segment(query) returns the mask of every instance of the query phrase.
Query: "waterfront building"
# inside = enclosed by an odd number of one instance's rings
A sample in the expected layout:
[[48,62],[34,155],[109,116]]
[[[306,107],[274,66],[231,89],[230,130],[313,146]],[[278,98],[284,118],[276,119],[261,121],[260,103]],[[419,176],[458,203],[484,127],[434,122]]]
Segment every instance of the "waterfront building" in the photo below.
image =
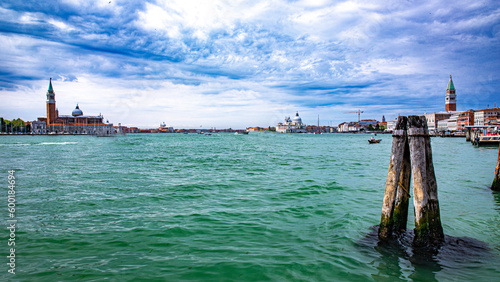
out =
[[458,116],[458,130],[466,130],[466,126],[470,126],[474,125],[474,110],[470,109],[470,110],[463,112]]
[[396,119],[392,120],[386,122],[386,125],[387,127],[385,131],[390,132],[394,131],[396,126],[397,121],[397,117]]
[[47,117],[40,117],[31,123],[32,127],[32,134],[88,134],[102,136],[109,136],[115,134],[115,130],[110,122],[104,122],[104,117],[100,114],[96,116],[84,115],[78,104],[76,106],[71,115],[60,115],[56,106],[55,93],[50,79],[48,90],[46,95],[47,97],[46,105],[47,113]]
[[449,117],[451,118],[440,120],[437,124],[437,132],[445,132],[449,131],[450,132],[454,132],[458,130],[458,115],[453,115]]
[[344,122],[338,125],[338,127],[337,131],[340,132],[360,132],[368,130],[371,125],[371,130],[374,130],[379,123],[378,121],[374,120],[362,120],[358,122]]
[[307,132],[305,126],[302,121],[302,120],[297,112],[293,120],[289,117],[286,117],[284,123],[278,123],[277,127],[276,128],[276,132],[283,133],[305,133]]
[[338,132],[345,132],[349,131],[347,129],[347,123],[345,122],[341,122],[343,123],[338,124]]
[[158,129],[159,132],[164,133],[172,133],[174,132],[174,128],[171,126],[167,126],[165,122],[163,122]]
[[347,124],[347,128],[348,132],[357,132],[361,130],[362,128],[358,122],[350,122]]
[[433,133],[445,131],[455,131],[459,130],[459,117],[463,112],[456,111],[454,112],[441,112],[425,114],[425,119],[426,117],[429,132]]
[[456,96],[454,84],[452,80],[452,76],[450,74],[450,79],[447,88],[445,98],[445,111],[449,112],[452,111],[456,111]]
[[487,108],[489,109],[484,109],[477,111],[474,112],[474,125],[488,125],[489,120],[498,118],[500,115],[500,108],[490,108],[492,109]]

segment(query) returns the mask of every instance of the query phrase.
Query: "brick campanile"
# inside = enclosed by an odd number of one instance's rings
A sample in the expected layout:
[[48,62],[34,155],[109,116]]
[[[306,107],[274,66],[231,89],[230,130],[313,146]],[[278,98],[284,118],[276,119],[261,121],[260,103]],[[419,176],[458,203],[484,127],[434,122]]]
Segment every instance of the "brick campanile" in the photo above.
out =
[[455,88],[452,80],[452,76],[450,74],[450,79],[447,87],[445,99],[445,111],[456,111],[456,99]]
[[57,118],[56,114],[56,110],[55,93],[52,86],[51,79],[50,77],[49,87],[46,96],[47,94],[47,99],[46,103],[47,107],[47,125],[49,125],[55,122]]

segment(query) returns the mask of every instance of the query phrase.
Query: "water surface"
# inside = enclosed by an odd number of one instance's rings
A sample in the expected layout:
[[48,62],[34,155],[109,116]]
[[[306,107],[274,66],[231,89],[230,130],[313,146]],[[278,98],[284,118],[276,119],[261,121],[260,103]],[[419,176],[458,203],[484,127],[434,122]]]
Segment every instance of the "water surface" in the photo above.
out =
[[[16,169],[17,215],[16,275],[7,274],[6,263],[0,277],[28,281],[81,280],[85,281],[151,279],[174,281],[336,281],[452,280],[489,281],[500,278],[500,239],[500,194],[489,191],[499,149],[475,148],[460,138],[432,138],[432,145],[444,233],[453,238],[469,237],[484,243],[489,250],[464,248],[464,242],[457,241],[456,248],[430,258],[420,259],[397,247],[380,247],[371,234],[371,227],[379,223],[392,139],[390,135],[378,135],[384,140],[379,144],[368,145],[369,135],[331,134],[316,135],[298,134],[249,133],[249,135],[215,134],[210,136],[193,134],[131,134],[122,138],[99,138],[88,136],[0,136],[0,178],[7,182],[7,170]],[[4,253],[9,251],[5,240]],[[414,228],[411,217],[409,227]]]

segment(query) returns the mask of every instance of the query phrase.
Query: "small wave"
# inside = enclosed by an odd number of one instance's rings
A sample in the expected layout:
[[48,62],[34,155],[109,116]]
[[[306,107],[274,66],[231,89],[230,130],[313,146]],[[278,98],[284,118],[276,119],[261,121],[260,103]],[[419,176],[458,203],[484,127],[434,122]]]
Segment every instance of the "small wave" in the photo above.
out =
[[33,144],[19,143],[14,143],[12,144],[0,144],[0,147],[15,146],[28,146]]
[[63,145],[72,144],[76,144],[79,142],[43,142],[36,145]]

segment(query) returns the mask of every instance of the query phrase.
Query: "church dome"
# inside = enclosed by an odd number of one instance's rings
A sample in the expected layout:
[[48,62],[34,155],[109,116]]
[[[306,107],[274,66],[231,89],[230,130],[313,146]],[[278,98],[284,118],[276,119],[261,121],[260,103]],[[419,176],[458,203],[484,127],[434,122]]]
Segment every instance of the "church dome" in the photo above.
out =
[[83,114],[82,110],[80,110],[78,105],[78,103],[76,107],[72,112],[72,116],[82,116]]
[[298,111],[293,119],[294,122],[302,122],[302,120],[299,116]]

